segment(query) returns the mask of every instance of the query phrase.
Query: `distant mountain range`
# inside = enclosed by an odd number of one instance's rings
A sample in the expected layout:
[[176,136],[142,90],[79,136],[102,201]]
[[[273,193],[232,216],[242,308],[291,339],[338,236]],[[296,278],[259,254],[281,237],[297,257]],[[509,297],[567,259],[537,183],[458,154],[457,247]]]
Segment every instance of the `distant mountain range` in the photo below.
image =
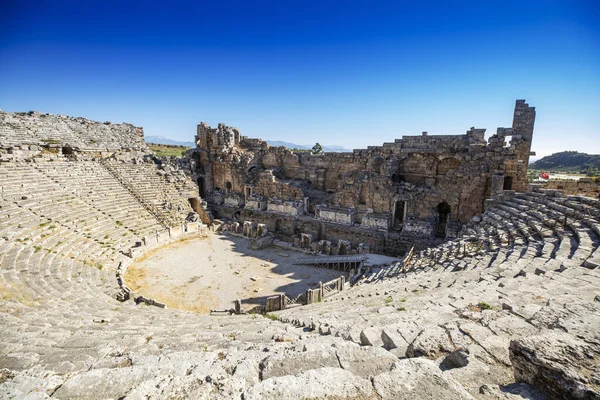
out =
[[574,151],[567,151],[563,152],[557,153],[544,157],[529,165],[529,168],[534,169],[561,172],[580,172],[584,173],[590,169],[600,169],[600,155],[581,153]]
[[[145,140],[147,143],[162,144],[182,146],[195,147],[194,142],[180,141],[175,140],[162,136],[153,135],[155,136],[145,136]],[[310,150],[314,145],[301,145],[289,142],[279,141],[267,140],[267,143],[271,146],[283,146],[292,149],[296,148]],[[345,148],[341,146],[333,145],[322,145],[323,150],[326,152],[349,152],[353,150]]]
[[145,139],[146,143],[163,144],[174,145],[191,147],[195,147],[195,144],[192,142],[186,142],[178,141],[162,136],[145,136]]
[[[293,143],[283,141],[279,141],[267,140],[267,143],[271,146],[283,146],[287,148],[294,149],[294,148],[299,149],[305,149],[307,150],[312,149],[313,145],[301,145]],[[323,150],[326,152],[351,152],[352,150],[336,145],[322,145]]]

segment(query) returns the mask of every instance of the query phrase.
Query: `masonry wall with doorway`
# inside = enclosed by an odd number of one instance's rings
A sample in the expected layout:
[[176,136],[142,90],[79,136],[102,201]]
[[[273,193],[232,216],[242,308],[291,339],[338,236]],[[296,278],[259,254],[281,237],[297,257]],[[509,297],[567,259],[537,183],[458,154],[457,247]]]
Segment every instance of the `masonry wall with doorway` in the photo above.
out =
[[500,128],[487,140],[484,129],[471,127],[463,135],[429,135],[426,131],[419,135],[405,136],[392,142],[348,152],[318,154],[271,146],[265,141],[240,135],[238,130],[223,124],[213,128],[203,123],[198,126],[195,151],[204,164],[195,174],[205,171],[204,193],[209,206],[225,218],[236,213],[241,221],[250,220],[257,223],[264,223],[283,240],[294,241],[303,233],[312,235],[313,242],[321,240],[351,240],[363,240],[378,248],[394,243],[426,241],[434,242],[440,238],[456,237],[462,225],[483,211],[485,199],[507,190],[524,190],[527,185],[526,170],[531,150],[535,110],[522,100],[517,100],[511,128]]

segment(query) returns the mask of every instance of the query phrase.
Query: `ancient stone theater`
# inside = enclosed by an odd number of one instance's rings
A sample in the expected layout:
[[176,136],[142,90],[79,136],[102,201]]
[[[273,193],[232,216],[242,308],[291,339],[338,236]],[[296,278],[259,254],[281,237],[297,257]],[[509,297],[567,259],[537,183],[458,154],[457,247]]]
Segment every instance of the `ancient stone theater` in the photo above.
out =
[[0,113],[0,398],[7,399],[527,399],[600,399],[600,200],[527,183],[536,110],[517,99],[511,127],[499,128],[486,139],[485,129],[471,128],[463,135],[417,135],[350,152],[328,153],[273,147],[223,124],[214,129],[204,123],[197,126],[196,145],[177,157],[159,157],[145,141],[142,127],[36,112]]

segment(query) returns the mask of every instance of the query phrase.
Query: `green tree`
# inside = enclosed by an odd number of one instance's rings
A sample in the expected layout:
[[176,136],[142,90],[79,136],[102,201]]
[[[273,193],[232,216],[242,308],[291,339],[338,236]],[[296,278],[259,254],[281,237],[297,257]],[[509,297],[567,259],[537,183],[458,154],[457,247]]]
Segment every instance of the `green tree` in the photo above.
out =
[[312,150],[312,154],[319,155],[324,153],[322,146],[318,143],[317,143],[312,147],[311,152]]

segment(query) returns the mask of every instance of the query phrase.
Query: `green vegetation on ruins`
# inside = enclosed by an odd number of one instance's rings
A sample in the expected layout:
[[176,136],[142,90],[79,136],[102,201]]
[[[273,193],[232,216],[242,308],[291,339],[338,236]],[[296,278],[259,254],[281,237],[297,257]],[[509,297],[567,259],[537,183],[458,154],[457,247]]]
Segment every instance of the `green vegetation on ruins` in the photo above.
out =
[[161,157],[182,157],[185,153],[185,152],[191,148],[187,146],[169,145],[158,144],[148,143],[149,148],[154,152],[156,156]]

